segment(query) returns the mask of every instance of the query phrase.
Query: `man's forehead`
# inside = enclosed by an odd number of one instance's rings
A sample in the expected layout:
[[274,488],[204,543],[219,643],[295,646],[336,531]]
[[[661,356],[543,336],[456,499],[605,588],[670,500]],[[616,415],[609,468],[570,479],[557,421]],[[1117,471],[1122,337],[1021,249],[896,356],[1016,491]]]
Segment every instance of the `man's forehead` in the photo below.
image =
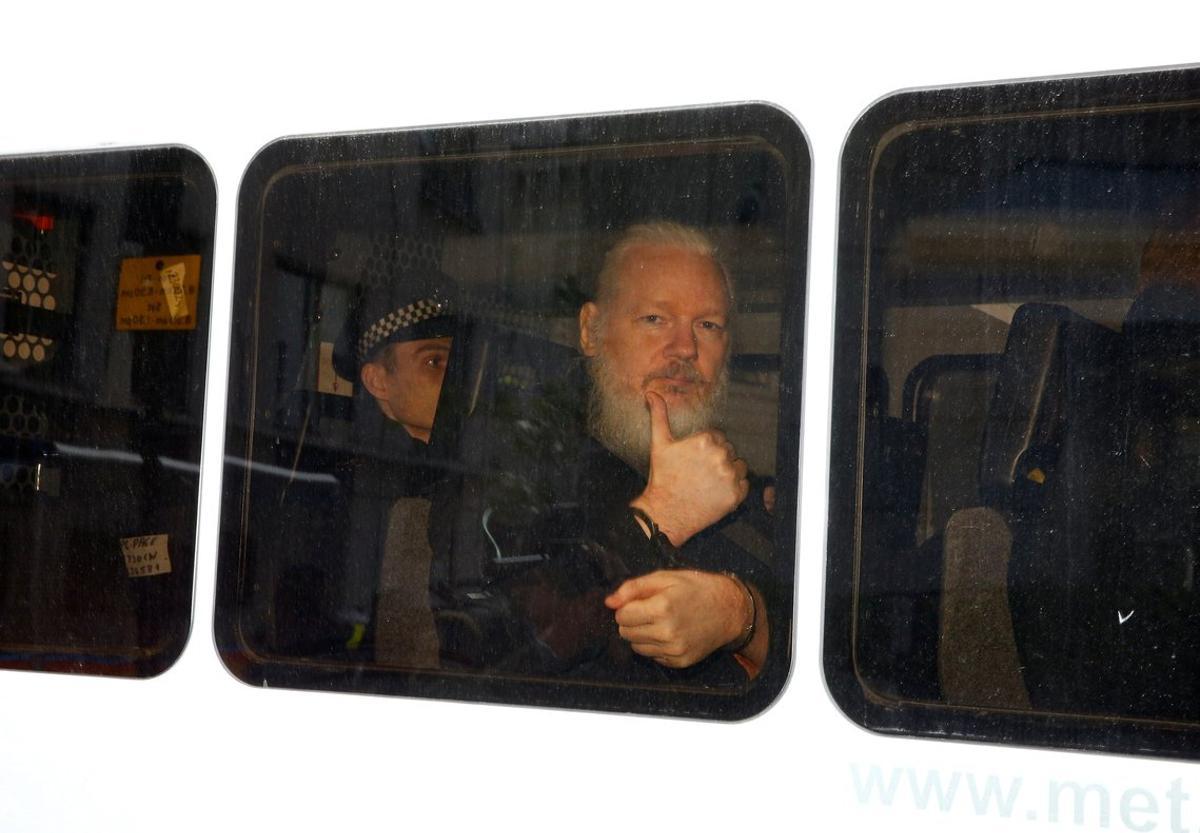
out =
[[434,349],[441,350],[448,349],[452,341],[452,337],[447,336],[443,337],[438,337],[422,339],[415,339],[397,342],[391,346],[391,350],[407,353],[415,353]]
[[641,295],[657,290],[666,293],[686,290],[692,294],[710,287],[726,309],[729,304],[727,283],[722,270],[714,257],[667,244],[646,243],[631,247],[624,255],[619,263],[613,293],[617,296],[633,293]]

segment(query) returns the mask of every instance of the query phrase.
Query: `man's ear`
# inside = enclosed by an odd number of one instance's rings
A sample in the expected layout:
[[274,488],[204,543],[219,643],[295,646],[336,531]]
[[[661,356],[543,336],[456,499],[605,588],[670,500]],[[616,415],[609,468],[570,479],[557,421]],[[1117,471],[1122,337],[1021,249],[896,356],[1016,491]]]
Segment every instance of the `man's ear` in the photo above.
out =
[[600,312],[598,306],[593,302],[588,301],[581,306],[579,314],[579,334],[580,350],[585,356],[592,357],[598,353],[598,346],[594,337],[594,328]]
[[388,379],[386,368],[377,362],[365,362],[360,369],[360,378],[365,389],[375,398],[381,400],[386,400]]

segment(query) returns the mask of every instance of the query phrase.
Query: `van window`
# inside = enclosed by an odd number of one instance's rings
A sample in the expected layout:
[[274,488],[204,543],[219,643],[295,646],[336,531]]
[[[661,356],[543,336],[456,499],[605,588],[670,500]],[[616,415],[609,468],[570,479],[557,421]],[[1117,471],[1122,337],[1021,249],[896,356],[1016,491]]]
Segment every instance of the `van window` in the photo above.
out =
[[[251,163],[240,193],[216,634],[223,660],[238,677],[251,684],[729,718],[756,714],[781,690],[789,662],[809,159],[798,125],[772,106],[745,106],[278,140]],[[651,462],[652,421],[644,390],[661,392],[665,424],[654,437],[660,452],[693,455],[703,429],[722,429],[711,454],[635,512],[630,506],[669,465]],[[677,523],[664,496],[690,502],[704,482],[730,491],[701,516],[690,504]],[[605,254],[623,239],[631,244],[596,291]],[[614,394],[595,397],[602,366]]]
[[143,677],[160,673],[177,658],[189,636],[216,189],[206,164],[192,152],[177,146],[0,159],[0,554],[0,668]]
[[1200,149],[1192,139],[1200,125],[1200,74],[1165,72],[898,94],[872,106],[847,139],[843,164],[824,670],[845,711],[870,729],[979,739],[1194,756],[1199,706],[1200,591],[1196,587],[1200,458]]

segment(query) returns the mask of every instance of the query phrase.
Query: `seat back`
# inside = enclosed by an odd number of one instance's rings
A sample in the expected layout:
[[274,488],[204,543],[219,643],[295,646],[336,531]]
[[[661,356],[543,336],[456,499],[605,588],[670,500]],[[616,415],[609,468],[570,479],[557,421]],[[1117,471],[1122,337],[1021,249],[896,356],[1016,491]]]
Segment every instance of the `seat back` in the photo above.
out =
[[1030,703],[1023,679],[1015,642],[1009,603],[1007,578],[1012,537],[1004,517],[994,509],[979,507],[957,511],[946,525],[944,543],[944,569],[938,649],[938,671],[943,699],[949,704],[1001,708],[1028,708]]
[[1075,547],[1069,533],[1090,522],[1096,483],[1093,452],[1111,432],[1093,436],[1098,424],[1095,411],[1109,385],[1103,383],[1121,346],[1118,334],[1054,304],[1025,304],[1016,311],[998,367],[984,430],[979,472],[981,506],[955,513],[945,528],[943,552],[943,575],[939,630],[939,676],[947,702],[1020,708],[1065,694],[1063,668],[1080,657],[1078,621],[1091,622],[1093,604],[1074,588],[1098,573],[1097,552],[1091,547]]
[[984,503],[1020,512],[1023,507],[1014,502],[1030,493],[1030,484],[1044,486],[1061,452],[1066,428],[1093,398],[1095,372],[1113,365],[1120,348],[1120,335],[1055,304],[1031,303],[1022,305],[1013,317],[989,408],[980,465],[980,485]]
[[979,461],[987,418],[987,409],[999,370],[1000,357],[992,354],[935,355],[921,362],[909,373],[904,392],[905,418],[919,428],[924,441],[924,461],[916,528],[916,543],[920,544],[941,533],[953,513],[959,509],[980,505]]

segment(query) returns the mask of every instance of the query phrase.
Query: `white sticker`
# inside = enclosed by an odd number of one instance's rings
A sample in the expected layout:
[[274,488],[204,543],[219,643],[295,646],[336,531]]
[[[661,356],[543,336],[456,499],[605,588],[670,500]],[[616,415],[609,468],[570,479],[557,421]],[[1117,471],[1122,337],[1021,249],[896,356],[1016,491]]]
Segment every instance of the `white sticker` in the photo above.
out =
[[129,577],[139,577],[171,573],[171,567],[168,546],[168,534],[138,536],[120,539],[121,546]]
[[179,321],[186,318],[188,314],[187,298],[185,283],[187,269],[183,261],[164,266],[160,273],[162,287],[168,306],[172,321]]

